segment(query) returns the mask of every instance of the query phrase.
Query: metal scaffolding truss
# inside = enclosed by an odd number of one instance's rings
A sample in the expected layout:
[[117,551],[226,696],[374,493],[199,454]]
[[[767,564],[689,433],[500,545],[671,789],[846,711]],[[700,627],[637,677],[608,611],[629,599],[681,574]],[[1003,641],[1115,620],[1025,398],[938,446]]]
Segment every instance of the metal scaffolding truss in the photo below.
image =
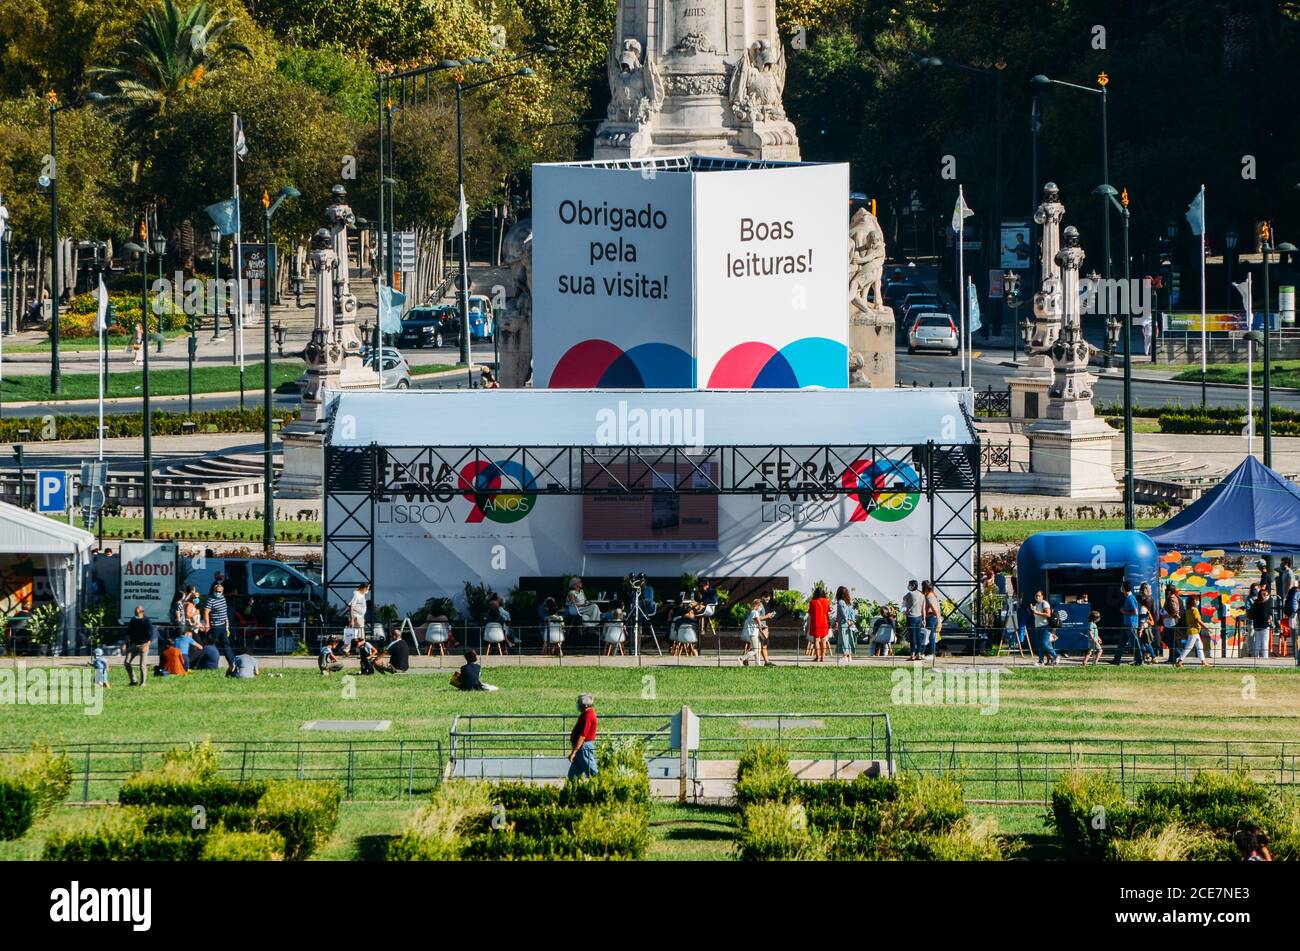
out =
[[953,610],[972,616],[979,551],[979,443],[895,445],[744,446],[380,446],[336,447],[326,441],[325,586],[330,603],[344,603],[358,582],[374,578],[375,507],[403,497],[446,500],[467,494],[618,495],[670,492],[686,495],[748,495],[812,493],[825,497],[894,492],[924,493],[930,512],[930,577]]

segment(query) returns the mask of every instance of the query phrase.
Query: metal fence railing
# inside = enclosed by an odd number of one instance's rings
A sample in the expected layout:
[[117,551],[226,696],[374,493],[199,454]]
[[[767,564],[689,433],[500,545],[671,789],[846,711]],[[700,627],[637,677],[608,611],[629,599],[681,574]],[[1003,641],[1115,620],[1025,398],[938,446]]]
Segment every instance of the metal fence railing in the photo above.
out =
[[[284,779],[338,782],[347,800],[392,800],[424,796],[437,786],[444,772],[443,743],[438,740],[307,740],[299,741],[213,741],[211,745],[218,755],[220,776],[237,781]],[[66,753],[72,765],[73,781],[70,800],[81,802],[113,801],[126,778],[140,771],[161,766],[164,753],[184,744],[160,742],[107,742],[51,746],[54,752]],[[0,754],[27,752],[22,747],[0,747]]]
[[1191,780],[1198,772],[1225,773],[1240,771],[1259,782],[1280,787],[1300,786],[1300,744],[1276,741],[1134,740],[1095,738],[1049,739],[1034,741],[977,742],[908,740],[905,736],[896,742],[899,772],[950,776],[961,781],[966,799],[975,802],[1048,804],[1054,783],[1070,772],[1100,773],[1111,776],[1126,796],[1133,796],[1141,786]]

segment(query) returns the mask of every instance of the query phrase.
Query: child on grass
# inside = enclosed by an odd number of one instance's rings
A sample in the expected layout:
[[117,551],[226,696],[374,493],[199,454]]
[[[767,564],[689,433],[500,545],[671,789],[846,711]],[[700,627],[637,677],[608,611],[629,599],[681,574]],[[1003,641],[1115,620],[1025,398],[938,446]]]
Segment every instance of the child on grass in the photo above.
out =
[[104,656],[104,652],[102,648],[95,648],[92,663],[94,670],[94,685],[106,688],[110,687],[108,676],[107,662]]
[[1088,647],[1083,660],[1083,666],[1088,666],[1090,658],[1094,666],[1100,662],[1102,651],[1102,642],[1100,636],[1098,624],[1101,616],[1096,610],[1089,613],[1088,636]]

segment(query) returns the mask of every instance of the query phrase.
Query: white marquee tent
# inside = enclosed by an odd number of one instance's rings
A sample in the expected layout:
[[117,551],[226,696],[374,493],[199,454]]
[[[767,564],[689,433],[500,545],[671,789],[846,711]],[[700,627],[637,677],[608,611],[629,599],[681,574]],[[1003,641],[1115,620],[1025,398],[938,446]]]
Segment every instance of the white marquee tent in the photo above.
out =
[[94,535],[77,527],[63,523],[7,503],[0,502],[0,556],[30,557],[34,564],[44,567],[50,588],[51,600],[64,607],[62,644],[64,651],[75,650],[77,625],[82,596],[83,575],[96,539]]

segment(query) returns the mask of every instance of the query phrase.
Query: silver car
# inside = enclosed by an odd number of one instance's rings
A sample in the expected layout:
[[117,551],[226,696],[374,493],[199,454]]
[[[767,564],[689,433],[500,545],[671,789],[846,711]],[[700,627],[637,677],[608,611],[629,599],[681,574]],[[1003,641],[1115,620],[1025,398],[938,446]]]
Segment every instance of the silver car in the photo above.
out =
[[909,332],[908,341],[909,354],[922,350],[944,350],[955,356],[958,352],[960,344],[958,331],[952,316],[946,313],[922,313],[916,319]]
[[[410,389],[412,377],[407,362],[402,354],[394,348],[384,347],[382,351],[381,389]],[[367,367],[374,368],[373,354],[367,354],[365,361]]]

